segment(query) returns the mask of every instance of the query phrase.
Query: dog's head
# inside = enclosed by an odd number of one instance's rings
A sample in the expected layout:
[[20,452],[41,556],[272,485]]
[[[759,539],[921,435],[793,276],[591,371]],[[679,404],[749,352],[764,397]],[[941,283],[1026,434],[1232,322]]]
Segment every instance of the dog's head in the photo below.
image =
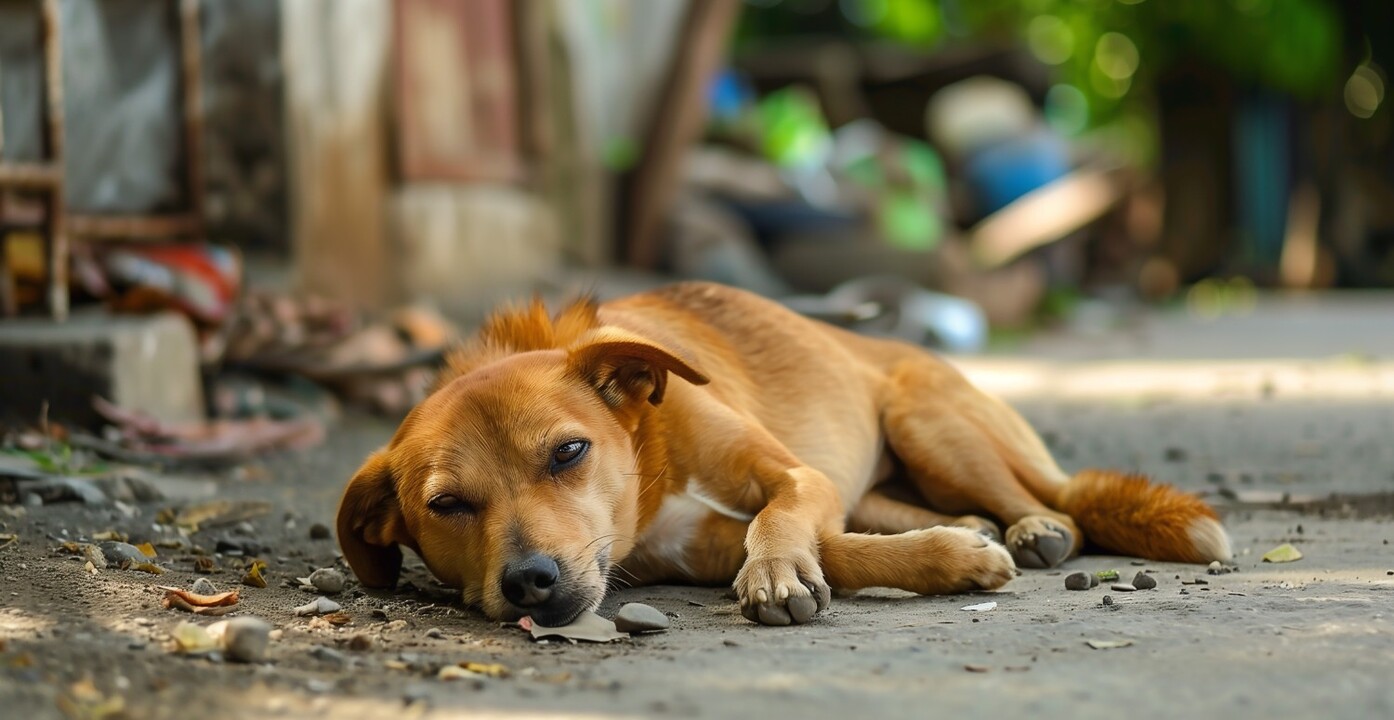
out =
[[669,372],[697,385],[708,379],[677,352],[628,331],[606,327],[590,331],[568,347],[504,354],[447,382],[408,415],[387,448],[372,455],[348,484],[339,509],[337,528],[345,558],[364,586],[394,586],[403,560],[399,546],[411,547],[439,579],[461,590],[464,598],[498,620],[531,615],[542,625],[560,625],[597,606],[605,594],[608,570],[633,548],[641,480],[637,464],[636,432],[649,407],[663,400]]

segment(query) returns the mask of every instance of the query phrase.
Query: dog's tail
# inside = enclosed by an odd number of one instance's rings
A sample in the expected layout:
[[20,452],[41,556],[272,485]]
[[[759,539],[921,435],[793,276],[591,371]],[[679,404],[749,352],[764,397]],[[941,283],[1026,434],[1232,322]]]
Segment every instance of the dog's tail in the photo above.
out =
[[1199,498],[1165,484],[1155,483],[1142,476],[1106,470],[1086,470],[1070,477],[1061,469],[1037,434],[1014,410],[994,398],[983,396],[986,401],[972,405],[981,415],[976,418],[992,438],[1013,472],[1035,496],[1050,507],[1070,516],[1092,544],[1115,553],[1163,561],[1206,563],[1232,559],[1231,543],[1212,508]]
[[1151,482],[1146,477],[1103,470],[1084,470],[1065,483],[1051,505],[1072,518],[1091,543],[1113,552],[1161,561],[1173,561],[1205,564],[1214,561],[1229,561],[1233,555],[1229,539],[1212,508],[1196,496],[1182,492],[1168,485]]

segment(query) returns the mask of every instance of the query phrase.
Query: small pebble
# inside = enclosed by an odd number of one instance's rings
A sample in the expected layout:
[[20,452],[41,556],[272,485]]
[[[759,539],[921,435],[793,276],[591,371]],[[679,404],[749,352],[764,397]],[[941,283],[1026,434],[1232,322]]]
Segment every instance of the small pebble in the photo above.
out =
[[1134,566],[1143,566],[1147,563],[1142,560],[1133,560],[1129,563]]
[[336,594],[342,591],[346,584],[346,579],[343,573],[333,568],[322,568],[314,571],[308,577],[309,583],[321,592],[328,594]]
[[1089,590],[1093,585],[1091,582],[1091,574],[1083,572],[1076,572],[1069,575],[1064,579],[1066,590],[1079,591]]
[[1139,590],[1153,589],[1157,587],[1157,582],[1154,577],[1142,572],[1138,572],[1133,579],[1132,586]]
[[444,637],[443,631],[438,628],[429,628],[425,633],[425,637],[430,638],[436,639],[440,639]]
[[1175,447],[1169,447],[1165,449],[1164,457],[1167,462],[1185,462],[1189,456],[1183,448]]
[[1210,563],[1207,569],[1208,574],[1213,575],[1219,575],[1227,573],[1228,569],[1218,560]]
[[636,633],[669,629],[670,624],[669,618],[661,612],[650,606],[640,603],[628,603],[620,608],[614,620],[616,629],[621,632]]
[[1137,588],[1130,584],[1124,583],[1115,583],[1110,586],[1113,591],[1124,592],[1134,592]]
[[1106,606],[1111,606],[1115,604],[1111,596],[1105,595],[1102,599],[1102,604]]
[[98,544],[98,547],[106,558],[108,564],[118,566],[125,562],[142,563],[150,560],[139,549],[129,543],[114,541],[105,541]]
[[317,646],[311,650],[310,655],[315,659],[341,666],[346,664],[347,660],[346,656],[337,650],[326,646]]
[[269,643],[269,634],[272,628],[270,624],[259,618],[247,616],[229,619],[223,638],[224,649],[228,659],[239,662],[254,663],[264,661]]
[[191,590],[194,594],[205,595],[214,595],[218,592],[216,588],[210,580],[203,577],[196,579],[192,585]]
[[330,614],[338,611],[342,608],[339,604],[325,597],[320,596],[306,605],[295,607],[294,612],[296,616],[319,615]]
[[241,521],[233,526],[233,531],[238,534],[251,536],[256,534],[256,529],[249,521]]
[[351,651],[362,652],[371,649],[372,645],[372,640],[366,635],[360,634],[352,637],[348,643],[348,647]]
[[322,523],[314,523],[309,530],[309,537],[313,540],[322,540],[329,539],[331,535],[329,528]]
[[24,493],[23,500],[23,505],[30,508],[42,507],[44,504],[43,498],[38,493],[32,492]]

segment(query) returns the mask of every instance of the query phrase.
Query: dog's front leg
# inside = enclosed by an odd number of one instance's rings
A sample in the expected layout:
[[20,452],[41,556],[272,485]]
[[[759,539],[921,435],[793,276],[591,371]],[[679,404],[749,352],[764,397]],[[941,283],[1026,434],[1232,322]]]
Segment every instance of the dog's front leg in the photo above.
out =
[[821,569],[818,550],[820,538],[842,532],[844,513],[837,489],[825,475],[809,467],[791,463],[792,457],[787,451],[771,453],[752,463],[751,479],[764,493],[767,502],[750,523],[745,537],[746,559],[734,583],[743,615],[750,620],[769,625],[802,624],[828,606],[831,594]]

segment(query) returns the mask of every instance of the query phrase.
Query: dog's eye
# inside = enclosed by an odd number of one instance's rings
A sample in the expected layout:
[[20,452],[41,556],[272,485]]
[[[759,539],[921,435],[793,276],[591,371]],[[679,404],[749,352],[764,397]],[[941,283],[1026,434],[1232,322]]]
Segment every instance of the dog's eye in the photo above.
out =
[[468,502],[454,495],[446,494],[442,494],[434,497],[428,502],[428,506],[431,510],[441,514],[453,514],[470,513],[474,512],[474,507]]
[[589,447],[589,442],[582,440],[570,440],[557,447],[552,456],[550,471],[554,474],[578,463],[585,454]]

